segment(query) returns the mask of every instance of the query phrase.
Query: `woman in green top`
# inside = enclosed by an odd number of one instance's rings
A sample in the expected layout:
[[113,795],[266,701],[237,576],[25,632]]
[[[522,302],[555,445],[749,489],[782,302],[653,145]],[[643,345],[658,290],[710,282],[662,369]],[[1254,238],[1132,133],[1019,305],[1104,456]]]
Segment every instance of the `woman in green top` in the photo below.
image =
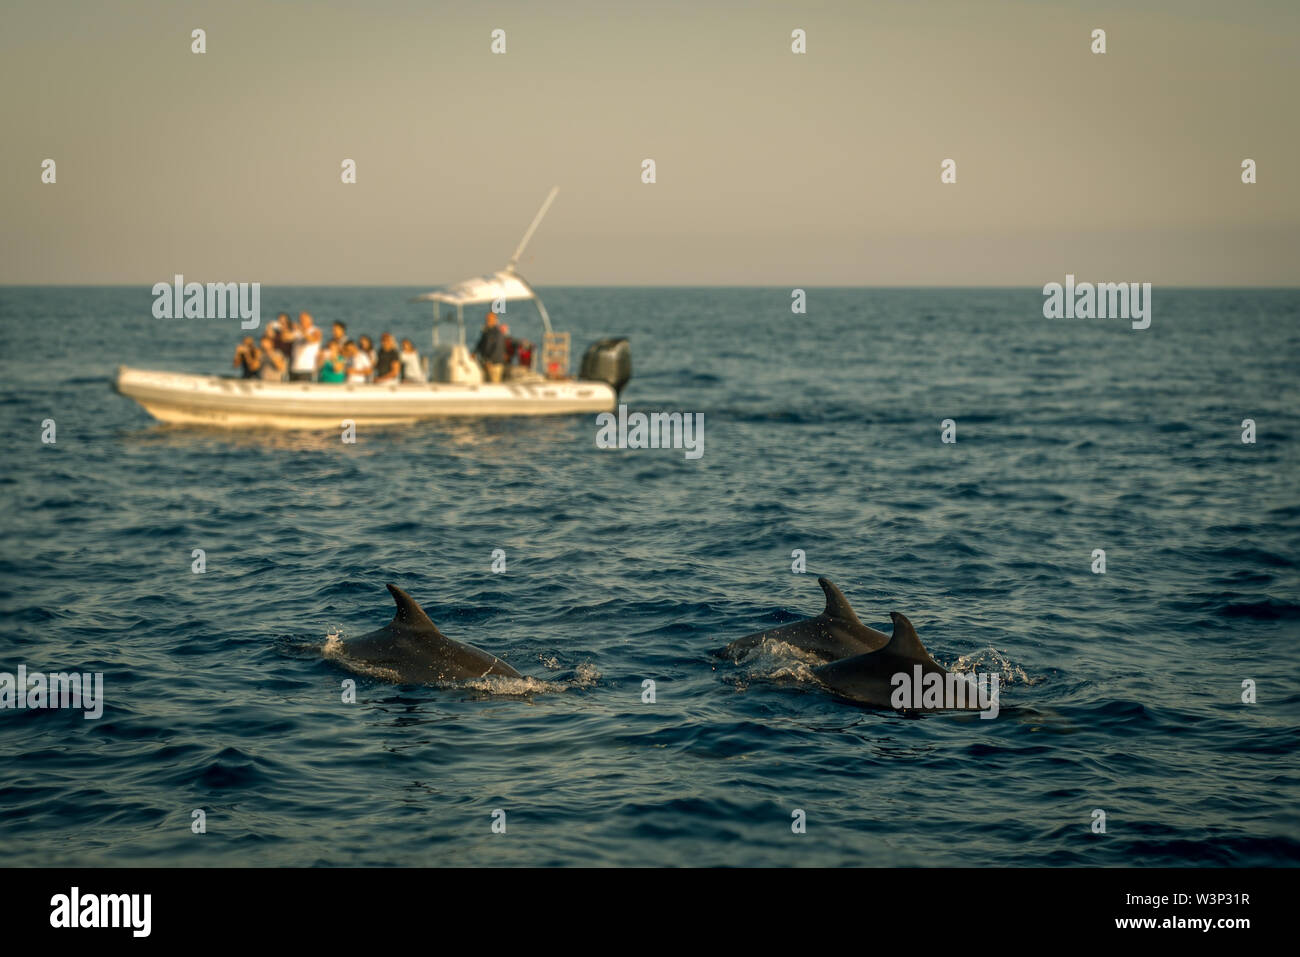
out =
[[319,371],[318,380],[323,383],[343,383],[346,378],[346,361],[340,353],[337,342],[330,341],[325,351]]

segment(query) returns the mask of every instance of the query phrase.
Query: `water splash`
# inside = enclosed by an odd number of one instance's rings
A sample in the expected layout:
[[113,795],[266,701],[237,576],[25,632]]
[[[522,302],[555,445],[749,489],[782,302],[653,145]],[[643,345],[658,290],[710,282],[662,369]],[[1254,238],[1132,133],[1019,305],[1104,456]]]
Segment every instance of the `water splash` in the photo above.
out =
[[1015,684],[1033,686],[1047,679],[1040,677],[1031,677],[1024,669],[1004,652],[992,646],[960,656],[948,667],[949,671],[960,673],[997,673],[1000,677],[1000,682],[1003,687]]

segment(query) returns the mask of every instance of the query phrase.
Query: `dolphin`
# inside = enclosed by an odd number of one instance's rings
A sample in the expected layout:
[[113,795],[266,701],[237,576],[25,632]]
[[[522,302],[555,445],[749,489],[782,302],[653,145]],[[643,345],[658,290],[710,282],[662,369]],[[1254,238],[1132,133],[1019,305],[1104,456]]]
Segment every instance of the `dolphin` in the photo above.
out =
[[523,678],[514,668],[487,652],[444,636],[419,605],[407,593],[389,583],[386,587],[396,601],[396,612],[392,621],[382,628],[343,643],[342,654],[344,658],[394,673],[399,683],[422,683],[461,679],[475,679],[491,675],[515,678]]
[[818,578],[818,582],[826,596],[825,610],[817,617],[794,622],[737,639],[714,654],[737,661],[767,639],[782,642],[818,656],[824,661],[832,661],[877,650],[887,645],[890,637],[861,623],[846,598],[834,584],[825,578]]
[[[824,685],[839,696],[873,708],[910,711],[955,710],[983,710],[977,687],[966,675],[950,673],[936,662],[922,645],[913,625],[905,616],[892,611],[893,633],[885,646],[873,651],[844,658],[813,668],[812,673]],[[895,675],[904,675],[908,678],[907,690],[914,689],[915,697],[907,697],[901,708],[897,702]],[[924,694],[926,687],[942,689],[939,698]],[[996,715],[996,683],[992,695],[992,709]],[[987,709],[991,705],[986,697],[983,705]]]

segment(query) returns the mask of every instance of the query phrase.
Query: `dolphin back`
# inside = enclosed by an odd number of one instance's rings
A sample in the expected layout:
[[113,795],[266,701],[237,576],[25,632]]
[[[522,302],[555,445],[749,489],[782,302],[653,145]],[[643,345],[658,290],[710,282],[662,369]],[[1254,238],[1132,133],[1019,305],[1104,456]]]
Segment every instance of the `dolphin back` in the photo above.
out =
[[491,676],[522,678],[520,673],[493,654],[444,636],[417,602],[395,585],[387,584],[397,606],[394,618],[387,626],[345,643],[344,652],[349,658],[380,667],[397,676],[398,680],[412,683],[464,679],[475,679]]
[[879,649],[889,643],[890,637],[861,623],[848,600],[833,582],[823,577],[817,580],[826,598],[824,610],[816,617],[790,623],[739,638],[712,654],[738,661],[766,640],[780,641],[829,661]]
[[893,709],[894,676],[901,673],[911,676],[919,665],[922,674],[948,674],[946,670],[935,661],[924,647],[910,621],[900,613],[892,612],[893,633],[886,645],[878,650],[845,658],[813,669],[813,674],[826,686],[841,696],[875,708]]

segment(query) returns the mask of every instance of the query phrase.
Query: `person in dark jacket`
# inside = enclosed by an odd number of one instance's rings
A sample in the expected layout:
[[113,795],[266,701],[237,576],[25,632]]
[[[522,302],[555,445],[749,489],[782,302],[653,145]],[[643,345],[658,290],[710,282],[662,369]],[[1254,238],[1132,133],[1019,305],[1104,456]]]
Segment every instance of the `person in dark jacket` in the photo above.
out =
[[402,380],[402,360],[394,337],[389,331],[381,334],[381,345],[377,356],[373,381],[377,383],[396,383]]
[[245,336],[236,349],[232,366],[241,369],[242,378],[247,379],[259,378],[264,359],[261,352],[252,336]]
[[502,381],[505,362],[505,340],[498,325],[498,318],[495,313],[490,311],[487,315],[483,329],[474,349],[474,354],[481,361],[490,382],[498,383]]

